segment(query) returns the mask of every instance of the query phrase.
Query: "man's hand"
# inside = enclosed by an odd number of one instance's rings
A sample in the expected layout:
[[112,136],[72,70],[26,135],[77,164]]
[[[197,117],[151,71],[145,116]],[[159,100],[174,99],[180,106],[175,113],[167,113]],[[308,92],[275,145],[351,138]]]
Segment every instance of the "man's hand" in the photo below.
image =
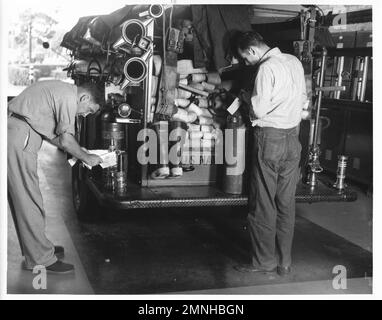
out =
[[99,156],[90,154],[86,149],[80,146],[72,135],[67,133],[63,133],[65,134],[60,135],[58,140],[60,145],[63,150],[69,153],[76,158],[84,162],[90,166],[95,166],[101,163],[103,161],[102,160]]
[[84,162],[90,166],[96,166],[103,162],[102,158],[100,156],[93,154],[88,154],[83,160]]
[[241,89],[238,96],[240,100],[250,106],[251,104],[251,94],[247,91],[242,89],[242,91]]

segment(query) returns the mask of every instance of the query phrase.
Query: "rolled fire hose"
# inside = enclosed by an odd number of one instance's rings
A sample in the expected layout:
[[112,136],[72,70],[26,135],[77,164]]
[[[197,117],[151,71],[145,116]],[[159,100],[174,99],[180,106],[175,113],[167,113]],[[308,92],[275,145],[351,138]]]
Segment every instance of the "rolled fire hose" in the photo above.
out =
[[196,89],[186,85],[180,84],[179,83],[179,88],[183,89],[184,90],[188,91],[192,93],[206,97],[208,97],[209,93],[206,92],[201,90]]
[[193,64],[192,60],[188,60],[184,59],[185,60],[181,60],[177,61],[177,73],[186,75],[190,74],[193,69]]
[[199,90],[204,91],[204,86],[200,83],[193,82],[187,85],[195,89]]
[[194,103],[190,103],[187,109],[189,112],[193,112],[197,114],[197,116],[201,116],[203,111],[203,109],[199,107],[195,104]]
[[215,128],[211,125],[202,125],[201,127],[201,131],[204,132],[212,132],[214,129]]
[[208,100],[205,98],[199,98],[198,101],[198,103],[197,103],[200,108],[208,108],[209,104],[208,105]]
[[175,95],[177,99],[189,99],[192,95],[193,94],[189,91],[188,91],[181,89],[176,89],[176,93]]
[[200,83],[206,80],[206,74],[202,73],[200,74],[192,74],[191,77],[191,81],[194,83]]
[[187,123],[191,123],[197,120],[197,115],[193,112],[188,112],[184,109],[178,108],[178,112],[173,115],[172,118],[174,120],[181,121]]
[[198,117],[213,118],[213,116],[209,110],[210,109],[202,108],[201,109],[202,111],[200,116]]
[[179,82],[180,83],[184,85],[188,85],[188,79],[186,78],[182,79],[180,79]]
[[214,91],[215,90],[215,86],[216,85],[212,84],[206,82],[202,82],[203,90],[210,92]]
[[199,117],[212,118],[213,116],[209,111],[209,110],[205,108],[201,108],[196,105],[193,103],[191,103],[187,109],[190,112],[195,112],[198,116]]
[[203,132],[203,139],[205,140],[209,140],[216,139],[216,133],[214,132]]
[[193,66],[193,61],[191,60],[185,59],[183,60],[178,60],[177,65],[177,73],[180,74],[186,75],[198,73],[207,73],[207,69],[205,68],[199,68],[195,69]]
[[189,112],[188,115],[188,121],[186,122],[191,123],[197,120],[198,117],[197,116],[194,112]]
[[201,126],[196,124],[188,124],[188,130],[191,131],[199,131],[201,130]]
[[209,125],[213,124],[213,118],[203,117],[199,117],[199,121],[200,125]]
[[203,132],[199,131],[191,131],[190,134],[190,140],[197,140],[202,138],[203,136]]
[[184,108],[188,107],[190,103],[190,100],[184,99],[175,99],[174,102],[175,105],[179,107]]

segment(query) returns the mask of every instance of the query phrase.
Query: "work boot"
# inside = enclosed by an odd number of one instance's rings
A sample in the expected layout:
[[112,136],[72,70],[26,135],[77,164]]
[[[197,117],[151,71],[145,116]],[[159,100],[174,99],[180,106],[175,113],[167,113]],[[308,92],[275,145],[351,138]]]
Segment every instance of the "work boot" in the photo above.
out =
[[71,264],[65,263],[59,260],[53,264],[47,267],[46,268],[46,269],[48,273],[59,274],[66,274],[74,272],[74,266]]
[[64,249],[64,247],[60,246],[54,246],[54,252],[55,256],[59,259],[63,259],[65,254]]
[[280,266],[277,267],[277,272],[279,276],[285,276],[289,274],[290,274],[291,270],[291,267],[289,266],[284,267]]
[[240,264],[242,265],[235,266],[234,269],[240,272],[245,273],[272,273],[276,271],[276,268],[270,269],[264,269],[256,267],[250,264]]

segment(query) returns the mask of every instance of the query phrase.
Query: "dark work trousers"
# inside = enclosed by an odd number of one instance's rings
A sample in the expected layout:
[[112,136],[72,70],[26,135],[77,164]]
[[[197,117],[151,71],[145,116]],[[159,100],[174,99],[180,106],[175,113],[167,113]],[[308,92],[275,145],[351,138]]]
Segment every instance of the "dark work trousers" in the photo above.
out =
[[8,192],[10,209],[11,209],[22,251],[25,257],[25,267],[30,270],[37,265],[49,266],[57,261],[54,251],[54,246],[47,238],[45,234],[45,212],[43,206],[43,201],[39,186],[39,179],[37,173],[37,155],[42,143],[42,137],[32,129],[26,122],[13,117],[8,117],[8,138],[7,153]]
[[294,231],[295,215],[295,198],[296,186],[299,179],[299,165],[301,150],[301,145],[298,138],[299,127],[288,129],[267,128],[254,127],[253,132],[253,161],[251,170],[249,196],[249,211],[248,218],[252,249],[252,262],[255,267],[266,269],[274,269],[277,265],[285,267],[291,265],[291,251]]

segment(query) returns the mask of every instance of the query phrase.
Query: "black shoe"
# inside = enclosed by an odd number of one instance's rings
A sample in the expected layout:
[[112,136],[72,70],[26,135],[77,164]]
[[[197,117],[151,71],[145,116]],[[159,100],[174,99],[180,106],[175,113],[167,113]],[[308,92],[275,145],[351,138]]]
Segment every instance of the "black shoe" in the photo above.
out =
[[277,270],[278,275],[282,276],[286,276],[287,275],[291,272],[291,268],[290,266],[284,267],[279,266],[278,265]]
[[60,246],[54,246],[54,253],[58,259],[60,259],[64,258],[65,253],[64,252],[64,247]]
[[270,269],[262,269],[254,266],[250,264],[243,264],[234,267],[235,269],[236,270],[243,273],[271,273],[276,271],[276,268]]
[[59,260],[53,264],[47,267],[46,268],[46,269],[48,273],[61,274],[66,274],[74,272],[74,266],[71,264],[65,263]]

